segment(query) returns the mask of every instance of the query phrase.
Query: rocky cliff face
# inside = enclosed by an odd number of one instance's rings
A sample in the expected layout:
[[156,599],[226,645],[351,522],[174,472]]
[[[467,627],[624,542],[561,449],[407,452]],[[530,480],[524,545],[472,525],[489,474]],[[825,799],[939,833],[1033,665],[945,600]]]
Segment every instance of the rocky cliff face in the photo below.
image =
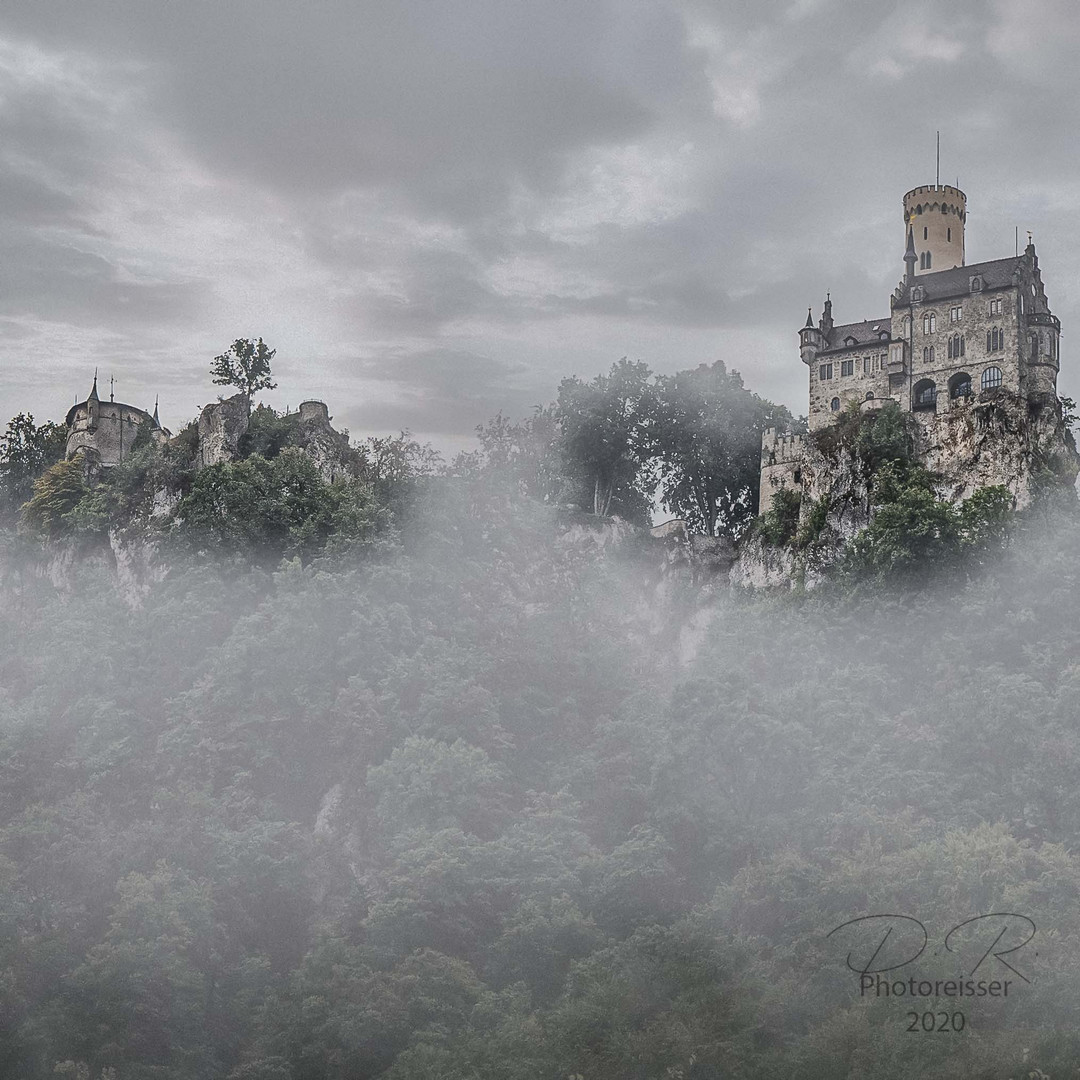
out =
[[232,397],[212,403],[203,408],[198,420],[198,444],[199,448],[198,467],[202,468],[236,460],[239,456],[239,441],[247,430],[250,412],[250,402],[245,394],[237,394]]
[[955,405],[942,413],[932,414],[918,428],[916,456],[931,472],[940,475],[939,495],[953,502],[962,501],[984,486],[1001,485],[1010,491],[1019,510],[1030,505],[1036,488],[1049,473],[1062,483],[1074,484],[1080,464],[1073,441],[1066,427],[1059,401],[1047,406],[1032,405],[1020,396],[1002,393],[990,399]]
[[305,401],[300,405],[298,443],[303,452],[313,460],[324,480],[330,482],[353,471],[356,463],[356,452],[351,449],[348,436],[335,430],[331,425],[326,404],[318,401]]
[[[1075,484],[1080,462],[1059,401],[1038,406],[1021,396],[1003,391],[942,405],[941,411],[914,414],[911,421],[914,460],[933,474],[937,497],[953,503],[961,503],[983,487],[1002,486],[1012,495],[1015,510],[1027,509],[1040,487],[1049,484],[1069,488]],[[801,497],[798,524],[804,535],[809,525],[815,539],[812,547],[774,546],[755,534],[742,541],[729,580],[742,588],[791,587],[796,581],[811,587],[820,580],[824,569],[842,553],[845,544],[871,523],[873,474],[852,443],[827,437],[828,428],[806,441],[798,463]]]

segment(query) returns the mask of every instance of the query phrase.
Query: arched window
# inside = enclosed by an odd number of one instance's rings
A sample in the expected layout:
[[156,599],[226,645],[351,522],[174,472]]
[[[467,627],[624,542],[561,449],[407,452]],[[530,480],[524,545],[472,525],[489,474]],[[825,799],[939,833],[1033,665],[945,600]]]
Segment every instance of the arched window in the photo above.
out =
[[873,391],[866,391],[865,399],[869,401],[875,399],[875,395]]
[[839,411],[840,407],[840,401],[839,397],[834,397],[831,401],[831,410],[835,412]]
[[930,351],[929,346],[924,346],[923,353],[923,357],[924,363],[928,363],[930,358]]
[[1004,332],[1002,328],[994,327],[987,333],[987,353],[1004,349]]
[[955,400],[959,398],[965,398],[970,397],[972,393],[971,378],[969,374],[965,372],[959,372],[950,377],[948,385],[950,399]]
[[928,227],[924,227],[924,240],[928,239]]
[[947,345],[947,355],[949,359],[957,359],[965,356],[965,342],[964,335],[954,334],[949,339]]
[[936,313],[930,312],[923,316],[923,333],[932,333],[936,332]]
[[951,242],[951,227],[947,229],[947,242]]
[[983,391],[997,388],[1001,386],[1003,381],[1002,372],[999,367],[994,366],[986,369],[982,372],[981,379],[981,388]]
[[1030,340],[1030,357],[1033,361],[1038,359],[1038,337],[1036,334],[1032,334]]
[[913,391],[913,408],[917,410],[927,410],[936,408],[936,385],[933,380],[925,379],[915,384]]
[[926,254],[926,267],[927,269],[931,268],[932,257],[929,251]]

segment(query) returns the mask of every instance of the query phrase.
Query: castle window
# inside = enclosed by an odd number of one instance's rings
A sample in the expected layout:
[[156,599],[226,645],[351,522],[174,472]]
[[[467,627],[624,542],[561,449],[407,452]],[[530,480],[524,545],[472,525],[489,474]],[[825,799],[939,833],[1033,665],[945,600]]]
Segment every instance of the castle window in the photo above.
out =
[[930,312],[923,316],[923,330],[924,334],[936,332],[936,313]]
[[1003,314],[1003,300],[1000,298],[996,298],[989,301],[988,312],[991,316]]
[[1001,386],[1003,381],[1002,372],[999,367],[994,366],[984,370],[981,376],[981,388],[983,391],[997,388]]
[[1032,334],[1030,340],[1030,356],[1031,360],[1038,360],[1039,344],[1038,337],[1036,334]]
[[951,227],[947,229],[947,242],[951,242]]
[[873,391],[866,391],[866,400],[874,400],[875,396]]
[[853,346],[857,343],[856,339],[852,336],[847,336],[844,340],[844,346]]
[[994,352],[1004,349],[1004,333],[1002,329],[995,327],[987,332],[987,352]]
[[957,359],[965,356],[965,340],[964,335],[954,334],[949,338],[947,346],[947,354],[949,359]]
[[863,372],[864,376],[871,374],[871,357],[863,357]]
[[839,411],[840,407],[840,397],[834,397],[831,401],[831,410],[835,412]]
[[965,372],[955,373],[949,380],[948,385],[950,399],[955,400],[961,398],[966,398],[972,395],[971,379],[970,375]]
[[820,365],[819,372],[819,380],[828,380],[833,378],[833,365],[830,363]]
[[936,408],[936,386],[932,379],[924,379],[917,383],[913,389],[913,408],[917,410],[928,410]]
[[955,306],[950,308],[950,322],[955,324],[960,322],[962,319],[962,306]]
[[854,368],[854,360],[852,359],[841,361],[840,369],[841,376],[849,376],[853,374]]
[[982,279],[979,275],[975,275],[970,280],[970,288],[972,292],[977,292],[981,291],[983,287],[983,283]]
[[924,227],[924,240],[928,239],[928,227]]

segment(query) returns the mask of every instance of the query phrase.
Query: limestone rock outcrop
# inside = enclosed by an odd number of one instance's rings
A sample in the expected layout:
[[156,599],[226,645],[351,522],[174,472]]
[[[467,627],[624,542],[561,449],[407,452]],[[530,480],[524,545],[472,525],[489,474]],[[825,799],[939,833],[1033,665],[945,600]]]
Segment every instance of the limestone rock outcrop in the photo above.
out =
[[203,468],[236,460],[239,456],[239,442],[249,426],[250,404],[247,395],[241,393],[228,398],[214,402],[204,407],[198,419],[198,467]]

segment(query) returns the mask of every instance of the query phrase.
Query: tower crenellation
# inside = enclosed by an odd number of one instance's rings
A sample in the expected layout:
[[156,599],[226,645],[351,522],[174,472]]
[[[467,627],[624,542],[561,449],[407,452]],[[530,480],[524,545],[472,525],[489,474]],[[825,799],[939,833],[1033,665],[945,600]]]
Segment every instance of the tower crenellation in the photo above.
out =
[[934,184],[916,187],[904,195],[904,224],[914,242],[916,258],[915,275],[921,275],[965,265],[966,195],[955,186]]

